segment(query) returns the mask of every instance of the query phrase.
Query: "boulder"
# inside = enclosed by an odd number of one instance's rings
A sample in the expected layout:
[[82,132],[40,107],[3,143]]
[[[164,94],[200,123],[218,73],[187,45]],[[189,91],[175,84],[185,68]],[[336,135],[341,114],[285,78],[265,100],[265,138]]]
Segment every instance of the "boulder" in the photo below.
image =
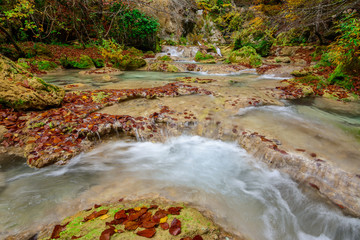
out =
[[65,95],[65,91],[58,87],[47,83],[43,80],[41,78],[35,77],[24,69],[16,64],[12,61],[4,56],[0,55],[0,79],[1,83],[0,90],[0,104],[17,109],[44,109],[50,106],[55,106],[60,105]]

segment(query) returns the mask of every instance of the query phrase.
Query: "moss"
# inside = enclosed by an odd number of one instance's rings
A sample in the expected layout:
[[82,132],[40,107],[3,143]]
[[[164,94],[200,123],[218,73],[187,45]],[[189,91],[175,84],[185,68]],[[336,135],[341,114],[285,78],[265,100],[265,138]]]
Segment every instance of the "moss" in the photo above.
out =
[[170,59],[172,58],[166,55],[163,56],[159,57],[158,56],[157,60],[162,61],[167,61],[171,62],[174,60]]
[[291,63],[291,59],[288,57],[276,57],[275,60],[276,63]]
[[122,70],[135,70],[142,67],[146,65],[146,61],[144,59],[128,55],[126,55],[120,60],[119,58],[119,61],[115,62],[114,66]]
[[58,67],[56,63],[45,60],[41,60],[43,61],[37,61],[33,63],[36,65],[37,65],[38,69],[43,71],[47,71],[52,70]]
[[291,72],[291,76],[292,75],[295,77],[304,77],[309,75],[313,73],[311,71],[301,70],[299,71],[295,71]]
[[262,65],[262,60],[261,56],[257,54],[254,48],[247,46],[244,47],[238,50],[234,51],[230,54],[229,61],[233,63],[238,63],[243,64],[250,65],[253,67],[258,67]]
[[108,94],[107,94],[104,92],[99,92],[93,95],[92,96],[92,100],[97,103],[100,103],[110,95]]
[[153,63],[149,65],[148,70],[152,71],[169,72],[180,72],[180,70],[174,65],[166,63]]
[[85,55],[81,55],[80,59],[70,58],[69,58],[66,56],[62,57],[60,60],[61,65],[65,68],[70,69],[86,69],[94,67],[94,65],[93,61],[89,56]]
[[[109,210],[107,218],[103,219],[100,217],[87,222],[83,222],[84,217],[89,216],[94,210],[98,211],[102,208],[94,209],[87,211],[82,211],[74,215],[63,220],[61,224],[68,224],[63,232],[60,233],[60,239],[70,239],[74,236],[78,237],[82,235],[81,239],[99,239],[101,232],[108,228],[105,223],[113,220],[116,212],[123,209],[128,209],[136,207],[148,207],[154,204],[158,205],[162,209],[167,209],[170,207],[185,205],[181,204],[173,205],[167,202],[150,200],[139,200],[141,201],[129,202],[123,202],[123,204],[117,204],[105,206],[104,207]],[[180,215],[168,215],[168,219],[167,222],[170,223],[175,218],[179,219],[182,224],[181,234],[176,237],[178,239],[185,237],[193,237],[198,234],[207,239],[218,239],[220,232],[219,228],[211,221],[205,217],[197,210],[189,207],[185,207],[181,210]],[[135,234],[137,231],[144,230],[141,228],[135,231],[125,231],[121,234],[115,233],[110,239],[145,239]],[[159,227],[156,227],[156,232],[155,239],[170,239],[175,238],[169,234],[169,230],[164,230]],[[119,230],[124,230],[124,225],[115,225],[115,228]],[[40,236],[39,239],[49,239],[48,236]],[[153,214],[157,211],[156,209],[148,210]]]
[[195,56],[195,61],[198,61],[199,62],[211,59],[215,59],[213,58],[215,57],[209,54],[204,54],[199,51],[198,51]]
[[25,69],[29,69],[30,67],[27,62],[18,62],[18,65]]

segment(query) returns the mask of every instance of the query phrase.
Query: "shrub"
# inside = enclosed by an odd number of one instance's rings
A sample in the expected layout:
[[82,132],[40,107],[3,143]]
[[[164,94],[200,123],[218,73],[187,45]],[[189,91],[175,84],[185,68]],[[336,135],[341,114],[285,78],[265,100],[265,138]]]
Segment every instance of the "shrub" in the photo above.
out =
[[195,61],[199,61],[198,62],[207,60],[211,59],[215,59],[213,58],[215,57],[209,54],[204,54],[199,51],[198,51],[195,56]]
[[96,68],[101,68],[105,66],[105,61],[103,59],[99,58],[95,59],[92,59],[93,62]]
[[82,56],[78,59],[74,58],[68,58],[67,56],[63,56],[60,60],[61,65],[65,68],[70,69],[86,69],[94,67],[94,64],[92,60],[89,56],[85,55],[80,55]]
[[258,67],[262,65],[262,59],[260,55],[258,54],[257,53],[255,49],[249,46],[246,46],[242,48],[234,51],[230,54],[229,61],[233,63],[238,63],[243,64],[250,65],[253,67]]

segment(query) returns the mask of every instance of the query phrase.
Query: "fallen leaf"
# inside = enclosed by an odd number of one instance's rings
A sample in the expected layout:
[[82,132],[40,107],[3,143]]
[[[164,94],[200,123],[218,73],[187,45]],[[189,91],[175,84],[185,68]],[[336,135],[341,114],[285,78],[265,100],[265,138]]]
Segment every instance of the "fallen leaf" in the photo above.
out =
[[115,234],[115,229],[114,227],[110,227],[110,228],[103,231],[100,236],[100,240],[110,240],[110,237]]
[[107,214],[104,215],[100,217],[98,218],[102,220],[109,218],[110,216]]
[[166,222],[161,224],[160,223],[160,227],[164,230],[168,230],[169,228],[169,224]]
[[125,210],[120,210],[122,211],[119,211],[115,214],[114,219],[117,220],[123,219],[127,219],[128,217],[125,212]]
[[168,217],[166,216],[162,218],[161,218],[159,223],[161,223],[159,224],[163,223],[167,222]]
[[155,234],[156,232],[155,228],[149,228],[151,229],[146,229],[142,231],[138,231],[136,234],[140,236],[148,238],[152,238]]
[[200,235],[196,235],[192,240],[203,240],[203,239]]
[[171,226],[169,230],[169,231],[171,235],[176,236],[180,234],[181,232],[181,221],[176,218],[174,218],[171,224]]
[[138,228],[139,224],[138,222],[132,221],[126,221],[125,224],[125,230],[136,230]]
[[181,207],[170,207],[168,210],[169,213],[173,215],[180,215],[181,208],[182,209],[184,208]]
[[91,214],[89,216],[85,217],[83,221],[85,222],[88,221],[92,220],[108,213],[108,210],[102,210],[98,212],[95,211]]
[[67,225],[69,224],[67,223],[64,225],[56,225],[53,230],[51,237],[51,239],[56,239],[60,238],[60,233],[65,230]]

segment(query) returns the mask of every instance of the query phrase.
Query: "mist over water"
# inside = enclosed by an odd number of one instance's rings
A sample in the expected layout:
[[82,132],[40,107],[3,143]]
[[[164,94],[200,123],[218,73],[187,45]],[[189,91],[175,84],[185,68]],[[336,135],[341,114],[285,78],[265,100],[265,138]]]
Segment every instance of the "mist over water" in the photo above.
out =
[[304,194],[290,178],[275,170],[271,170],[260,164],[235,143],[230,143],[193,136],[181,136],[162,143],[117,141],[101,146],[90,152],[74,158],[68,165],[59,167],[55,166],[40,170],[28,169],[24,172],[23,165],[8,169],[6,173],[7,186],[0,194],[1,232],[12,230],[25,229],[31,225],[49,222],[71,214],[70,210],[79,210],[88,205],[127,196],[142,195],[157,193],[172,200],[187,201],[195,205],[201,206],[213,212],[217,223],[236,233],[241,232],[254,239],[360,239],[360,220],[342,215],[338,210]]

